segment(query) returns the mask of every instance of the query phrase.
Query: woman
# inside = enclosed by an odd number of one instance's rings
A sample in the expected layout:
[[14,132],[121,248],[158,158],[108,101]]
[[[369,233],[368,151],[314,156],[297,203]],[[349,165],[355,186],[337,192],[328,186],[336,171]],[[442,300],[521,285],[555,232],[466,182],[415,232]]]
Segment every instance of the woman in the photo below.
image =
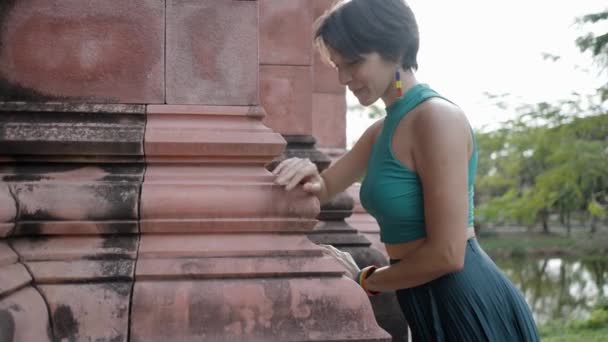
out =
[[473,224],[473,187],[477,161],[476,142],[466,117],[460,108],[440,96],[427,86],[418,82],[414,74],[417,68],[418,30],[413,13],[403,0],[354,0],[340,3],[320,18],[314,39],[320,51],[337,70],[340,82],[349,87],[362,105],[370,105],[380,98],[385,103],[387,116],[369,127],[350,151],[320,175],[310,160],[294,158],[284,161],[275,168],[276,182],[289,190],[298,187],[317,196],[323,204],[364,175],[361,190],[361,203],[379,222],[381,239],[391,259],[391,265],[379,268],[372,266],[359,270],[348,255],[334,251],[335,255],[349,268],[359,272],[354,278],[370,296],[381,291],[395,291],[415,341],[538,341],[539,337],[532,315],[522,295],[484,252],[475,239]]

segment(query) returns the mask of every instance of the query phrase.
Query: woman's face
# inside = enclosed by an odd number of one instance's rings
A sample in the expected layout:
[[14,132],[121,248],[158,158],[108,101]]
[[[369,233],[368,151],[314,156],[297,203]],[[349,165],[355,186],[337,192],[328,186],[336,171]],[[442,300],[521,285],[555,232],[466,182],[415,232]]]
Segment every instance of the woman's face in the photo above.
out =
[[386,61],[376,52],[374,52],[362,55],[362,59],[356,61],[348,60],[335,50],[328,46],[328,48],[331,60],[337,69],[340,83],[348,87],[358,99],[361,105],[367,106],[372,104],[381,97],[385,98],[390,91],[394,91],[394,79],[397,68],[396,63]]

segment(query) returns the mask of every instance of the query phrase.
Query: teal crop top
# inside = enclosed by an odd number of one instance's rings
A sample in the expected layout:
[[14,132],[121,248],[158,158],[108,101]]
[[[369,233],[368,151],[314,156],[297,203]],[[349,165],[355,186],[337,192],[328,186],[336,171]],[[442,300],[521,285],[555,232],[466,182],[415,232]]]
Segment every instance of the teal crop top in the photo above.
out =
[[[423,193],[419,176],[396,159],[393,153],[391,145],[393,134],[399,122],[417,105],[432,97],[442,97],[426,85],[418,84],[411,88],[398,100],[386,108],[387,114],[381,131],[373,145],[367,168],[367,172],[360,189],[360,198],[362,206],[376,219],[380,227],[380,238],[383,243],[401,243],[415,240],[426,237],[423,201]],[[469,226],[473,225],[474,213],[473,203],[474,187],[474,181],[477,165],[477,148],[474,134],[471,129],[473,136],[473,152],[468,165],[468,199],[469,205],[468,222]]]

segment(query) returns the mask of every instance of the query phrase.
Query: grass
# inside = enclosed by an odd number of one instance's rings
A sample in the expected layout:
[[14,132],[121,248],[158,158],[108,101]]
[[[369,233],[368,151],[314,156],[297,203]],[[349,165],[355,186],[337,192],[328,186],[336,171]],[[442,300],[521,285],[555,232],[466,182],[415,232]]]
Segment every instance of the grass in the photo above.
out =
[[541,333],[541,338],[543,342],[565,342],[569,341],[582,342],[605,342],[608,338],[608,327],[595,330],[577,331],[569,331],[565,328],[558,328],[549,332]]
[[566,341],[586,342],[601,341],[606,341],[608,336],[608,302],[600,305],[591,313],[590,319],[583,321],[575,321],[571,322],[555,321],[550,322],[539,329],[542,340],[551,342]]

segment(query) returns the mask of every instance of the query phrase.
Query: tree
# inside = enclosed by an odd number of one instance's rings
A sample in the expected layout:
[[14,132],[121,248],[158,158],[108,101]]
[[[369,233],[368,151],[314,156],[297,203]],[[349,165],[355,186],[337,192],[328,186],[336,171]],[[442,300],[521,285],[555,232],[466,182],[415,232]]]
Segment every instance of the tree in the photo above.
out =
[[558,214],[570,233],[572,217],[579,214],[594,220],[605,216],[604,204],[608,187],[608,114],[589,111],[590,106],[572,105],[571,101],[554,105],[543,103],[519,108],[519,117],[504,123],[500,130],[478,134],[480,161],[476,186],[479,220],[493,222],[505,220],[530,226],[540,222],[545,233],[549,232],[549,219],[551,214]]
[[[608,67],[608,32],[602,32],[598,34],[590,32],[585,35],[580,37],[575,42],[582,52],[590,51],[593,57],[602,69]],[[600,22],[608,21],[608,10],[595,13],[588,14],[578,19],[577,22],[582,25],[587,24],[596,24]]]

